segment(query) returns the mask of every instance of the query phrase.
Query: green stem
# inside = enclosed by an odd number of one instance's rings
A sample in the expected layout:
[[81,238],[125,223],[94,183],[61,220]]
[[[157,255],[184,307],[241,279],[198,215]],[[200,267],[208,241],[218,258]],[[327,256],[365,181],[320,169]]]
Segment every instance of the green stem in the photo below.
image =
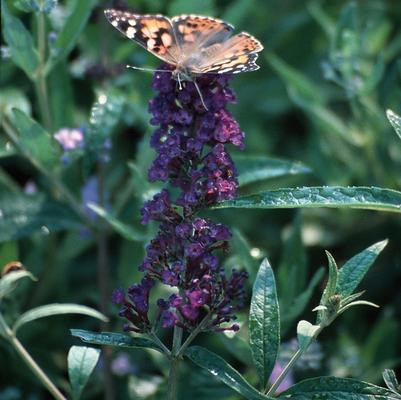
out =
[[149,332],[149,338],[163,350],[165,354],[169,357],[171,356],[171,352],[164,344],[154,332]]
[[[266,396],[273,396],[277,389],[280,385],[290,370],[298,360],[306,351],[310,346],[306,346],[305,348],[301,349],[301,348],[297,350],[288,363],[284,368],[276,380],[272,385],[266,392]],[[320,325],[319,327],[315,332],[313,336],[313,340],[311,342],[317,338],[321,331],[331,323],[334,319],[329,322],[328,321],[325,323]]]
[[176,400],[177,398],[178,377],[179,371],[179,364],[181,360],[177,355],[181,346],[182,340],[183,330],[181,327],[175,326],[174,328],[172,349],[171,352],[172,357],[170,363],[170,368],[168,380],[168,400]]
[[1,329],[5,332],[6,338],[11,344],[24,361],[34,374],[52,395],[55,399],[60,400],[67,400],[64,396],[52,382],[31,356],[18,339],[13,332],[8,326],[4,320],[0,313],[0,321]]
[[35,84],[35,88],[38,99],[40,111],[42,122],[46,128],[50,133],[53,129],[52,120],[50,112],[50,106],[45,72],[46,56],[46,31],[45,16],[43,12],[37,12],[37,26],[38,24],[37,34],[38,50],[40,63]]
[[210,318],[210,314],[207,314],[199,324],[191,333],[187,338],[179,350],[177,354],[177,357],[181,357],[184,353],[186,349],[195,338],[198,335],[209,320]]

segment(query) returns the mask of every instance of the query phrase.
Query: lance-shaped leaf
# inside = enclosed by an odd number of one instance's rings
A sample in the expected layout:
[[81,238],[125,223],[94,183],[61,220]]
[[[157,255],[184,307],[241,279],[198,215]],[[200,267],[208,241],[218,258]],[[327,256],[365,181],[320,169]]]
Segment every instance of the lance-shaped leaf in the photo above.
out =
[[317,208],[321,207],[334,208],[350,208],[385,211],[401,213],[401,192],[389,189],[374,187],[343,187],[336,186],[332,187],[311,187],[278,189],[240,197],[222,202],[212,207],[213,209],[226,208],[276,209],[295,208]]
[[252,400],[266,400],[268,399],[273,400],[270,397],[266,396],[259,392],[246,381],[244,377],[222,358],[216,354],[200,346],[191,346],[185,351],[185,355],[196,364],[205,369],[228,386],[239,393],[247,399]]
[[140,337],[132,337],[127,335],[110,332],[104,332],[100,333],[94,332],[78,329],[71,329],[70,331],[72,336],[80,338],[83,342],[88,343],[102,345],[107,345],[119,347],[140,348],[148,348],[159,351],[159,352],[163,352],[161,348],[152,341],[148,339]]
[[26,157],[36,166],[51,171],[58,165],[60,157],[60,153],[48,132],[38,123],[28,116],[22,111],[18,109],[14,109],[13,112],[14,116],[13,121],[20,135],[19,136],[18,146]]
[[133,241],[142,241],[146,240],[146,234],[140,232],[136,230],[132,227],[122,222],[113,216],[104,209],[90,202],[87,206],[102,218],[106,220],[114,229],[118,233],[123,237],[128,240]]
[[385,247],[388,241],[384,240],[374,244],[348,260],[339,271],[337,284],[336,293],[340,294],[342,298],[344,298],[352,294],[361,281],[380,253]]
[[3,276],[0,280],[0,300],[8,295],[13,291],[16,286],[16,282],[21,279],[24,278],[28,277],[33,281],[37,280],[31,273],[25,270],[20,270],[16,271],[12,271]]
[[78,1],[74,2],[74,8],[72,12],[65,22],[65,23],[55,42],[51,47],[51,51],[50,58],[45,69],[47,74],[61,59],[66,57],[74,47],[89,18],[92,9],[97,2],[94,0],[87,0],[83,1]]
[[248,184],[284,176],[301,174],[312,173],[311,169],[301,163],[280,159],[265,157],[266,156],[235,155],[233,158],[238,171],[239,178],[238,178],[240,186],[244,186]]
[[86,306],[75,304],[70,304],[67,303],[63,304],[49,304],[31,309],[28,311],[20,315],[20,316],[14,324],[13,329],[15,333],[19,328],[27,323],[41,318],[58,315],[67,314],[79,314],[89,316],[104,321],[108,321],[107,317],[98,311],[92,308]]
[[65,229],[77,229],[82,226],[73,212],[61,204],[51,201],[40,195],[5,194],[0,199],[0,208],[2,211],[2,218],[0,218],[0,242],[17,239],[37,233],[47,234],[54,231]]
[[278,353],[280,338],[280,332],[279,309],[275,281],[273,271],[266,258],[261,265],[254,284],[253,288],[249,319],[250,341],[252,356],[263,386],[265,389],[269,377],[273,369]]
[[81,346],[72,346],[69,351],[68,356],[68,367],[69,379],[71,384],[73,397],[74,400],[78,400],[81,396],[81,394],[89,379],[98,361],[100,354],[100,349]]
[[1,1],[1,11],[3,22],[3,29],[5,41],[9,47],[12,60],[18,66],[19,66],[32,80],[39,66],[39,55],[35,48],[32,36],[19,19],[12,15],[9,10],[6,1]]
[[384,381],[389,389],[396,394],[399,394],[401,399],[401,386],[398,381],[396,376],[394,370],[389,369],[385,369],[382,375]]
[[319,377],[302,381],[294,385],[286,391],[281,394],[277,399],[306,400],[316,399],[319,400],[393,400],[401,399],[395,394],[389,390],[375,385],[354,379],[330,377]]

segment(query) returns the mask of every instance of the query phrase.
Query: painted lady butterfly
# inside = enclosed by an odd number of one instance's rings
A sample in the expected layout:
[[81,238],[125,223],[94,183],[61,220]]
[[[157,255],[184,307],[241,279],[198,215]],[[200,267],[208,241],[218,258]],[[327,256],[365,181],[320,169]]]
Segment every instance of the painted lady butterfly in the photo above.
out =
[[180,75],[185,79],[189,79],[193,76],[211,73],[217,74],[246,72],[256,70],[260,67],[256,63],[257,55],[263,48],[262,43],[244,31],[231,37],[234,27],[226,22],[214,18],[195,15],[180,15],[170,19],[162,15],[139,15],[117,10],[109,9],[104,12],[110,23],[127,37],[133,40],[159,58],[174,67],[173,75],[180,81]]

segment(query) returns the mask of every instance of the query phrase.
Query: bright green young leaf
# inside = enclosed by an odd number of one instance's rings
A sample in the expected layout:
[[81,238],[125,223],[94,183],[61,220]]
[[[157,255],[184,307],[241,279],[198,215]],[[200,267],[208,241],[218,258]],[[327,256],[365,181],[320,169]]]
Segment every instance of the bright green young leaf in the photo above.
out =
[[[338,276],[338,269],[335,260],[331,254],[327,250],[326,253],[328,259],[329,271],[329,275],[327,283],[325,288],[321,297],[320,304],[323,305],[327,305],[328,299],[336,293],[337,282]],[[322,320],[324,314],[324,310],[318,310],[317,319],[317,324]]]
[[19,19],[13,16],[8,8],[6,1],[1,1],[1,12],[3,21],[2,26],[5,40],[10,49],[11,57],[15,64],[18,66],[32,79],[37,71],[39,64],[39,55],[35,48],[32,36]]
[[310,344],[313,340],[316,332],[319,328],[319,326],[315,325],[313,325],[309,322],[305,320],[300,320],[297,326],[297,333],[299,348],[302,350],[306,350],[306,349]]
[[384,240],[369,247],[353,257],[345,263],[339,271],[337,284],[336,293],[340,294],[342,298],[344,298],[352,294],[359,284],[380,253],[385,247],[388,241]]
[[72,346],[69,351],[68,356],[68,369],[69,379],[71,384],[73,397],[74,400],[78,400],[81,396],[81,394],[89,379],[98,361],[100,354],[100,349],[81,346]]
[[16,282],[20,279],[28,277],[32,280],[34,281],[38,280],[29,272],[24,270],[20,270],[18,271],[14,271],[10,272],[2,277],[0,280],[0,300],[8,295],[14,290],[16,286]]
[[58,165],[60,157],[60,152],[57,148],[51,137],[43,127],[20,110],[16,109],[13,110],[14,116],[13,121],[20,135],[18,144],[24,156],[26,156],[35,166],[39,166],[47,170],[53,170]]
[[74,1],[74,8],[72,12],[65,22],[65,24],[57,37],[57,39],[51,48],[50,58],[45,69],[47,74],[60,60],[66,57],[74,47],[82,31],[86,25],[92,10],[97,0],[87,0],[85,1]]
[[118,233],[123,237],[128,240],[133,241],[143,241],[146,239],[146,235],[136,230],[132,227],[122,222],[113,216],[104,209],[92,203],[88,203],[88,207],[92,210],[98,215],[109,223],[114,229]]
[[238,171],[239,177],[239,183],[241,187],[251,183],[284,176],[310,173],[313,171],[301,163],[261,156],[256,156],[236,155],[233,159]]
[[13,240],[28,236],[34,233],[41,233],[45,236],[51,232],[67,229],[77,229],[82,226],[74,213],[62,204],[47,200],[42,195],[26,195],[9,193],[1,196],[0,201],[0,209],[2,212],[2,218],[0,218],[0,242]]
[[277,357],[280,340],[280,332],[279,309],[275,281],[273,271],[266,258],[261,265],[253,287],[249,319],[249,327],[250,343],[253,360],[264,388],[266,388],[269,377],[272,371]]
[[385,369],[382,375],[383,375],[383,379],[389,389],[396,394],[400,394],[401,396],[401,386],[398,381],[395,374],[394,370],[389,369]]
[[14,324],[13,329],[15,333],[19,328],[27,323],[41,318],[58,315],[69,314],[79,314],[89,316],[101,320],[105,322],[108,321],[107,317],[98,311],[92,308],[86,306],[75,304],[70,304],[67,303],[63,304],[49,304],[31,309],[21,315]]
[[273,400],[259,392],[246,381],[244,377],[222,358],[216,354],[200,346],[191,346],[185,351],[185,355],[192,361],[199,366],[205,369],[232,389],[239,393],[247,399],[252,400]]
[[320,400],[400,400],[394,393],[387,389],[368,383],[353,379],[330,377],[319,377],[302,381],[294,385],[277,397],[281,400],[287,399],[296,400],[309,400],[313,399]]
[[386,112],[387,117],[392,126],[397,134],[400,138],[401,140],[401,117],[390,109],[389,108]]
[[338,208],[351,208],[372,210],[387,211],[401,213],[401,192],[393,190],[374,187],[335,187],[311,187],[278,189],[240,197],[222,202],[212,207],[213,209],[224,208],[280,209],[281,208],[315,208],[319,207]]
[[102,345],[108,345],[118,347],[141,348],[147,348],[163,352],[161,348],[152,341],[148,339],[141,337],[132,337],[127,335],[109,332],[105,332],[99,333],[78,329],[71,329],[70,331],[72,336],[80,338],[83,342],[88,343]]

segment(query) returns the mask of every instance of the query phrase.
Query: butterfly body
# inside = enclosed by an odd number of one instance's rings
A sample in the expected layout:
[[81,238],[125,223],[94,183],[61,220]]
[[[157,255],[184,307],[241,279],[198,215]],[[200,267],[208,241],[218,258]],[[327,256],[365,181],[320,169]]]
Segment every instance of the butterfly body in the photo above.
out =
[[263,48],[260,42],[248,33],[242,32],[232,36],[233,26],[219,19],[196,15],[183,15],[169,18],[159,14],[155,15],[140,15],[117,10],[105,10],[105,14],[110,23],[127,37],[131,39],[162,60],[173,67],[173,77],[179,80],[190,80],[195,76],[212,73],[214,74],[246,72],[255,70],[259,68],[256,62],[258,54]]

